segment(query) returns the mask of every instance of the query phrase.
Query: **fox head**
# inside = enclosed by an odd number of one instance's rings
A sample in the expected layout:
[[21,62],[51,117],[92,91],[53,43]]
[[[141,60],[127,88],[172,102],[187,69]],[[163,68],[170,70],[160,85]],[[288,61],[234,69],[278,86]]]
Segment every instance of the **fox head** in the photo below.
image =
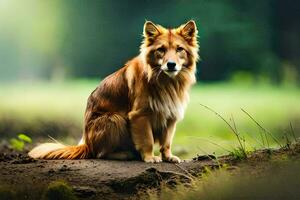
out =
[[143,42],[141,46],[141,55],[147,67],[147,71],[148,79],[150,79],[154,76],[166,76],[166,78],[176,79],[176,77],[183,73],[190,73],[193,77],[196,70],[196,63],[198,59],[198,55],[197,28],[195,22],[192,20],[176,28],[170,29],[165,28],[160,25],[157,25],[149,21],[145,21],[143,34],[144,38]]

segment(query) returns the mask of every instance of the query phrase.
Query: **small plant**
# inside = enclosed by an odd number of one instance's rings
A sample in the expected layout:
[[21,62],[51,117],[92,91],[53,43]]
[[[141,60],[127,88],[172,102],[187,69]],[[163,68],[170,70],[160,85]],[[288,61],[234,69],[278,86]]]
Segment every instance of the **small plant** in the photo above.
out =
[[233,117],[231,115],[230,121],[231,121],[233,125],[230,124],[224,117],[214,110],[209,107],[202,104],[199,104],[215,114],[216,115],[223,121],[226,123],[229,128],[233,133],[236,137],[239,145],[239,147],[234,149],[229,153],[232,154],[235,158],[236,156],[240,159],[244,159],[247,158],[247,153],[245,143],[245,139],[239,132],[236,126],[236,124]]
[[10,141],[10,146],[14,149],[19,151],[23,151],[24,148],[26,143],[32,143],[32,139],[28,136],[24,134],[19,134],[17,138],[11,138]]
[[296,137],[292,123],[290,121],[290,133],[294,140],[294,142],[297,142],[298,140]]
[[[202,104],[199,104],[204,107],[218,116],[221,120],[225,122],[234,135],[235,135],[238,142],[238,147],[229,152],[234,158],[239,160],[246,159],[248,155],[250,152],[246,150],[246,144],[245,137],[241,135],[237,128],[235,121],[232,115],[229,122],[224,117],[214,110],[209,107]],[[261,142],[255,138],[252,139],[254,139],[263,147],[267,146],[268,150],[270,147],[270,143],[269,138],[271,138],[278,146],[282,148],[284,147],[281,143],[278,138],[273,135],[272,133],[267,130],[257,121],[245,110],[241,108],[241,111],[245,114],[259,127],[260,135]],[[288,133],[285,133],[283,137],[286,141],[286,143],[285,147],[290,148],[290,147],[292,143],[291,139],[289,137]],[[292,124],[290,122],[290,134],[296,143],[297,142],[297,138],[296,138]]]
[[[281,148],[283,147],[279,140],[274,136],[273,135],[272,133],[268,131],[259,123],[251,116],[248,112],[241,108],[242,112],[244,112],[255,124],[259,127],[262,132],[263,130],[263,132],[265,136],[265,140],[268,146],[269,149],[269,142],[267,136],[268,135],[272,138],[274,142],[278,144]],[[261,140],[264,141],[263,139]],[[263,138],[263,134],[262,137]]]
[[248,152],[244,152],[244,149],[243,149],[239,147],[235,148],[230,152],[230,155],[234,157],[234,159],[238,160],[242,160],[247,158],[247,156]]
[[68,184],[61,180],[56,181],[52,182],[51,182],[48,187],[44,194],[43,199],[46,200],[77,200],[78,198],[74,195],[73,190]]

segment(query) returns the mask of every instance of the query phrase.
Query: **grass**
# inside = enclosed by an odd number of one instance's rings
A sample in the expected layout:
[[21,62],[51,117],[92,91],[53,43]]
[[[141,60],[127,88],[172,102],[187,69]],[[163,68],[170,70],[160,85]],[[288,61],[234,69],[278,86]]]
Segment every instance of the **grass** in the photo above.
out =
[[283,163],[277,163],[270,167],[263,169],[259,172],[247,168],[243,168],[238,172],[232,174],[224,169],[221,169],[217,171],[211,172],[205,175],[200,179],[196,180],[190,188],[187,188],[183,186],[177,186],[176,189],[163,187],[162,191],[158,193],[150,192],[151,200],[165,199],[184,200],[196,200],[200,199],[207,200],[213,200],[252,199],[299,199],[300,193],[298,189],[299,185],[299,173],[296,172],[299,170],[299,164],[290,162]]
[[[299,129],[300,111],[299,102],[300,96],[300,92],[299,88],[293,87],[283,87],[267,85],[238,85],[230,83],[208,84],[201,83],[193,87],[191,94],[191,100],[186,112],[184,120],[179,123],[174,141],[174,151],[186,158],[199,152],[201,154],[204,148],[206,153],[219,155],[227,153],[225,149],[233,150],[239,147],[238,141],[230,128],[212,112],[201,105],[207,106],[218,112],[223,118],[232,124],[234,130],[239,130],[247,144],[244,151],[257,148],[278,146],[268,133],[272,133],[273,137],[279,137],[285,131],[289,131],[293,128],[293,134],[297,134]],[[0,125],[6,125],[4,119],[8,118],[28,125],[29,124],[41,125],[39,119],[48,120],[61,126],[65,121],[79,129],[75,131],[76,138],[72,142],[80,139],[83,116],[87,98],[100,81],[77,80],[60,83],[37,82],[31,83],[1,84],[0,88]],[[50,129],[47,133],[52,136],[56,136],[55,131]],[[23,133],[21,124],[16,130]],[[23,132],[31,137],[31,132]],[[13,136],[19,133],[8,133]],[[43,129],[42,125],[38,130]],[[285,138],[278,138],[279,141]],[[249,115],[244,112],[245,110]]]
[[[190,103],[187,110],[185,119],[178,125],[177,134],[175,138],[175,143],[182,144],[189,144],[191,152],[199,152],[199,147],[206,149],[206,152],[213,153],[218,155],[226,153],[226,149],[235,149],[241,146],[240,142],[236,139],[236,135],[232,129],[238,129],[243,138],[242,139],[247,141],[247,146],[245,150],[252,150],[258,148],[263,148],[279,146],[277,141],[269,137],[281,137],[284,131],[289,129],[290,121],[296,128],[300,117],[300,108],[298,105],[300,94],[299,89],[295,88],[274,87],[267,85],[250,86],[250,87],[235,85],[228,83],[223,84],[203,85],[198,85],[192,90]],[[233,127],[229,129],[227,124],[212,112],[208,109],[200,105],[201,104],[213,109],[226,120],[231,123]],[[299,134],[299,125],[294,132]],[[261,135],[264,135],[265,140],[261,140]],[[215,144],[210,143],[212,140]]]

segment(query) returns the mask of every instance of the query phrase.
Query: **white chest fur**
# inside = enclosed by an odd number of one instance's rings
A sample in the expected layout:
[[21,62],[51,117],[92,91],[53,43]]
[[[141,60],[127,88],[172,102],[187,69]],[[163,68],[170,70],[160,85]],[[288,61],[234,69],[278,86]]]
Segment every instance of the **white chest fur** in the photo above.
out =
[[186,92],[182,98],[180,98],[176,92],[177,91],[172,90],[170,91],[162,91],[156,96],[149,96],[149,106],[153,112],[153,114],[152,125],[154,129],[159,129],[167,126],[167,121],[170,119],[178,120],[182,120],[183,119],[186,106],[189,100],[189,96]]

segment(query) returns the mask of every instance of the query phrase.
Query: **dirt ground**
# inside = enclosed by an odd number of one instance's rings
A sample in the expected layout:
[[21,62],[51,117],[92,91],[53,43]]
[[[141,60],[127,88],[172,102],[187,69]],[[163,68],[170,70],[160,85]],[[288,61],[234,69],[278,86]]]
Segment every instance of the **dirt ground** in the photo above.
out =
[[249,166],[257,171],[265,167],[270,160],[279,159],[286,159],[286,157],[290,157],[295,160],[300,160],[300,142],[291,148],[286,147],[276,150],[261,150],[251,153],[247,160],[239,160],[235,159],[231,156],[224,156],[217,159],[206,156],[199,156],[191,160],[187,160],[179,164],[165,163],[150,164],[139,161],[118,161],[94,159],[84,160],[36,160],[29,158],[25,152],[17,152],[5,146],[0,147],[0,188],[2,186],[13,190],[24,196],[17,199],[39,199],[49,184],[58,180],[62,180],[71,186],[76,196],[80,199],[136,199],[147,198],[149,192],[159,189],[162,185],[172,187],[179,183],[182,183],[188,186],[195,178],[201,177],[201,173],[208,167],[211,169],[217,169],[221,166],[226,163],[228,170],[234,171],[245,165]]

